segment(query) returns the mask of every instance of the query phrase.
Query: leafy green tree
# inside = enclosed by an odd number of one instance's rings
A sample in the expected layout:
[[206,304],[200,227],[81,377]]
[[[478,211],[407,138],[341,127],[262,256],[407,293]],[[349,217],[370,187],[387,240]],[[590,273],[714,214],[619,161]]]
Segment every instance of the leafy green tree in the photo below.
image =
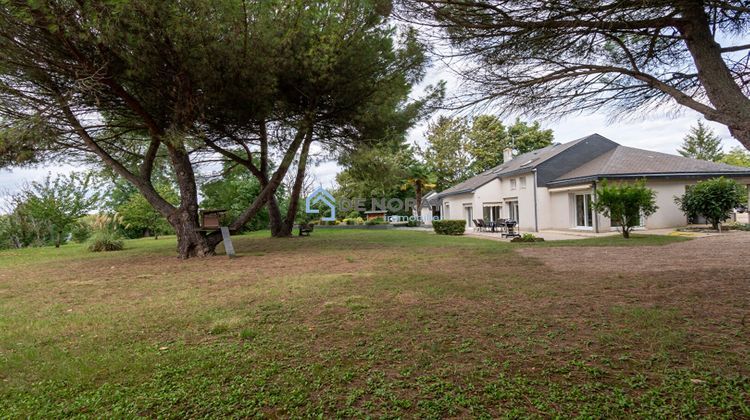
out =
[[704,216],[714,228],[720,230],[722,222],[730,217],[733,210],[743,204],[747,204],[748,196],[747,188],[730,179],[719,177],[700,182],[687,188],[685,194],[680,197],[675,197],[675,201],[689,218]]
[[655,213],[658,208],[656,204],[656,193],[645,185],[645,180],[641,180],[631,183],[622,183],[611,185],[604,179],[596,189],[596,200],[592,203],[595,210],[612,220],[619,228],[624,238],[628,239],[633,228],[640,225],[641,217],[647,217]]
[[[203,198],[201,205],[203,209],[222,209],[227,211],[227,219],[233,220],[256,199],[262,189],[259,181],[247,172],[235,167],[229,166],[225,168],[224,177],[206,182],[201,187],[201,194]],[[269,214],[267,209],[263,209],[247,223],[243,226],[243,230],[250,231],[267,229],[269,225]],[[283,190],[278,193],[283,195]]]
[[721,158],[720,162],[731,165],[735,166],[750,167],[750,153],[746,151],[739,147],[735,147],[728,152]]
[[[336,176],[338,187],[335,195],[339,198],[352,199],[356,198],[371,199],[396,198],[405,199],[413,193],[412,186],[408,180],[411,174],[410,168],[418,162],[413,158],[414,152],[405,142],[394,141],[370,147],[363,147],[341,158],[339,162],[345,169]],[[409,214],[405,208],[403,214]]]
[[517,119],[514,124],[506,127],[498,117],[490,115],[481,115],[473,119],[471,128],[468,133],[468,140],[467,149],[472,159],[471,170],[472,174],[480,173],[502,164],[504,159],[503,150],[510,147],[516,154],[522,154],[551,145],[554,138],[552,130],[542,130],[538,121],[530,124]]
[[50,244],[54,242],[53,229],[49,221],[33,217],[30,213],[23,194],[19,193],[12,196],[8,197],[9,201],[8,205],[9,211],[5,218],[4,230],[4,234],[9,240],[10,245],[14,248],[20,248],[28,246],[42,246]]
[[438,191],[444,190],[470,177],[471,155],[467,149],[467,136],[469,130],[464,118],[450,118],[441,116],[434,122],[429,124],[426,135],[427,145],[422,154],[425,161],[435,175],[436,180],[435,184]]
[[721,140],[714,132],[701,121],[698,121],[697,126],[692,127],[688,135],[684,138],[682,146],[678,151],[682,156],[697,159],[709,161],[720,161],[723,156]]
[[536,121],[529,124],[518,119],[516,119],[515,123],[508,128],[508,136],[510,147],[519,154],[527,153],[538,149],[546,147],[552,144],[554,137],[552,130],[548,129],[545,130],[541,129],[540,123]]
[[470,130],[468,131],[466,148],[472,159],[471,168],[472,174],[478,174],[503,163],[503,149],[510,147],[507,130],[500,119],[492,115],[480,115],[473,119]]
[[[153,206],[138,191],[134,191],[127,199],[127,200],[116,208],[117,213],[121,218],[121,225],[128,231],[133,232],[139,237],[153,235],[156,240],[160,235],[173,232],[166,218],[153,208]],[[179,203],[179,198],[177,193],[171,185],[167,184],[163,184],[156,187],[159,194],[171,203]]]
[[99,199],[99,193],[93,189],[92,180],[92,174],[71,173],[69,176],[59,175],[53,179],[51,173],[41,182],[34,182],[23,189],[22,193],[26,210],[33,218],[49,222],[55,234],[55,247],[60,247],[63,237],[63,232],[89,211],[95,209]]

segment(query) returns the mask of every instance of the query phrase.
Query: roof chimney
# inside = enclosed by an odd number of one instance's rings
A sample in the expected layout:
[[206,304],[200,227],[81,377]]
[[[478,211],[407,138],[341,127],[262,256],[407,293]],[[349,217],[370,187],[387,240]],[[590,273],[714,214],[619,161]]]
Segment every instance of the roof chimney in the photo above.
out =
[[511,148],[505,148],[503,151],[503,162],[507,162],[513,159],[513,152]]

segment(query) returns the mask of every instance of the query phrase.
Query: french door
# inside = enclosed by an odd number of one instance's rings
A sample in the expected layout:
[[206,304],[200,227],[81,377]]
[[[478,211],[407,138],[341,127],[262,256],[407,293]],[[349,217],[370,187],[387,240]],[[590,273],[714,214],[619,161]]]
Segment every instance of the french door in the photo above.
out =
[[520,223],[519,216],[519,208],[518,201],[509,201],[508,203],[509,215],[509,219],[517,222]]
[[592,198],[592,194],[577,194],[575,197],[575,213],[576,227],[581,228],[589,228],[593,227],[593,210],[591,206]]

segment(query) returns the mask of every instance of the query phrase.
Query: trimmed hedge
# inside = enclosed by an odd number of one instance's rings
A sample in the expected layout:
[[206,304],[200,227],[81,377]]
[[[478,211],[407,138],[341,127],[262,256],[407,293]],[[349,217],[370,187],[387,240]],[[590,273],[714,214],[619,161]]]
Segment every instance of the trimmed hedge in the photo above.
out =
[[433,222],[433,227],[434,231],[438,234],[445,235],[461,235],[465,232],[466,220],[437,220]]

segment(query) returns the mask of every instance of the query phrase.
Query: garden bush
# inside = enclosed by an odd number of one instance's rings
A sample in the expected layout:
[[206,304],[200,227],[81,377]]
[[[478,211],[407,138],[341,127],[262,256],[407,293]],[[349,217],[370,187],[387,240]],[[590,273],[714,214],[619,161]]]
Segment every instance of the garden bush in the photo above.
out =
[[91,236],[93,232],[93,228],[85,221],[79,221],[74,224],[71,230],[71,235],[74,242],[79,243],[83,243],[87,241]]
[[370,219],[365,222],[366,225],[377,225],[386,224],[387,222],[382,218],[373,218],[375,219]]
[[433,227],[434,231],[438,234],[445,235],[461,235],[465,232],[466,220],[437,220],[433,222]]
[[530,233],[525,233],[520,236],[512,239],[511,238],[511,242],[543,242],[545,238],[540,238]]
[[118,251],[124,249],[124,242],[118,233],[107,230],[99,230],[93,234],[89,241],[89,250],[93,252],[114,251]]
[[747,202],[747,188],[731,179],[720,177],[699,182],[695,185],[688,187],[684,195],[680,197],[675,197],[675,201],[683,212],[691,219],[697,216],[704,216],[714,229],[720,229],[720,224],[730,218],[732,211]]

